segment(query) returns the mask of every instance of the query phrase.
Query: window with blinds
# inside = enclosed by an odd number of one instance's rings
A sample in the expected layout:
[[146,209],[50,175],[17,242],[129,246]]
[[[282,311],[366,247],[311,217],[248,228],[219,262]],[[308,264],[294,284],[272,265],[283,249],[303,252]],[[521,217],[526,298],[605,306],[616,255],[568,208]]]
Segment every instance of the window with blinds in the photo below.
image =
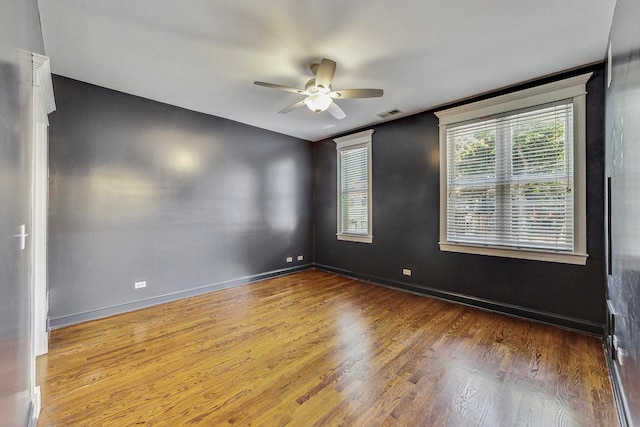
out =
[[558,82],[436,113],[440,119],[441,175],[441,215],[440,246],[441,250],[581,264],[586,263],[586,222],[584,145],[585,141],[585,86],[590,74]]
[[337,144],[338,184],[338,193],[337,236],[339,240],[343,240],[372,243],[371,216],[371,136],[374,131],[366,131],[334,140]]
[[340,184],[341,190],[341,233],[368,235],[368,151],[366,146],[340,150],[341,180]]
[[567,100],[556,104],[542,106],[447,127],[447,241],[453,242],[573,252],[573,193],[573,101]]

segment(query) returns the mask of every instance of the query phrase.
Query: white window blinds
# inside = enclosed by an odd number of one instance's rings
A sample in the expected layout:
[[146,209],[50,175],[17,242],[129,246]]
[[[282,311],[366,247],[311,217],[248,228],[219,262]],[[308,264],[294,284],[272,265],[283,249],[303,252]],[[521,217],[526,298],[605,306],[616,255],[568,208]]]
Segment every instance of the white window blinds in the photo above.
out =
[[368,170],[368,148],[365,146],[359,146],[340,150],[340,164],[341,168],[340,175],[341,180],[340,185],[341,210],[340,215],[340,233],[368,235],[369,233],[368,213],[369,209]]
[[372,243],[372,193],[371,148],[373,129],[335,139],[337,152],[337,231],[336,235],[338,240],[366,243]]
[[446,129],[447,192],[446,203],[446,237],[448,242],[468,244],[569,252],[574,251],[574,206],[573,99],[449,125]]

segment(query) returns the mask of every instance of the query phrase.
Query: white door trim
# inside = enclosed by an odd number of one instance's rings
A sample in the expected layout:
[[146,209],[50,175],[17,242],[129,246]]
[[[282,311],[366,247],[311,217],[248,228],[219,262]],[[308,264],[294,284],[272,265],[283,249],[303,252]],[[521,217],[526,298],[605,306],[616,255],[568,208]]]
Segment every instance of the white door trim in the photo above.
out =
[[47,326],[48,304],[47,281],[47,211],[48,189],[48,114],[55,110],[55,104],[49,59],[45,56],[33,53],[33,106],[34,110],[33,149],[33,191],[32,251],[33,263],[32,284],[33,296],[32,319],[33,345],[34,357],[48,352],[48,333]]

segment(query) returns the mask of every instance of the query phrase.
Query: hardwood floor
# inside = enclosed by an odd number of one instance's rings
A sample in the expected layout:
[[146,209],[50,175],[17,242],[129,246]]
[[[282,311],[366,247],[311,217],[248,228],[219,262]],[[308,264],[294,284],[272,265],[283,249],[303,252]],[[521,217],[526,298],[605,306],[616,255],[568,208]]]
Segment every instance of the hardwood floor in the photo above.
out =
[[218,425],[293,425],[516,426],[616,426],[618,422],[601,341],[597,338],[410,294],[318,271],[311,270],[52,331],[48,355],[38,358],[38,383],[42,386],[43,408],[38,426]]

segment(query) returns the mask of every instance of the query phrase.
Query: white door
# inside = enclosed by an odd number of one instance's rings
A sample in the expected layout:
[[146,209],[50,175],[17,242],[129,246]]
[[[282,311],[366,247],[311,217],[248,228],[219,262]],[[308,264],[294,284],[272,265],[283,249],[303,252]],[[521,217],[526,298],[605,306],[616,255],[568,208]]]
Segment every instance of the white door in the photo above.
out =
[[0,426],[25,425],[32,410],[33,372],[31,317],[31,297],[32,293],[30,239],[31,220],[32,142],[33,125],[32,80],[32,63],[30,54],[0,46],[0,415]]

